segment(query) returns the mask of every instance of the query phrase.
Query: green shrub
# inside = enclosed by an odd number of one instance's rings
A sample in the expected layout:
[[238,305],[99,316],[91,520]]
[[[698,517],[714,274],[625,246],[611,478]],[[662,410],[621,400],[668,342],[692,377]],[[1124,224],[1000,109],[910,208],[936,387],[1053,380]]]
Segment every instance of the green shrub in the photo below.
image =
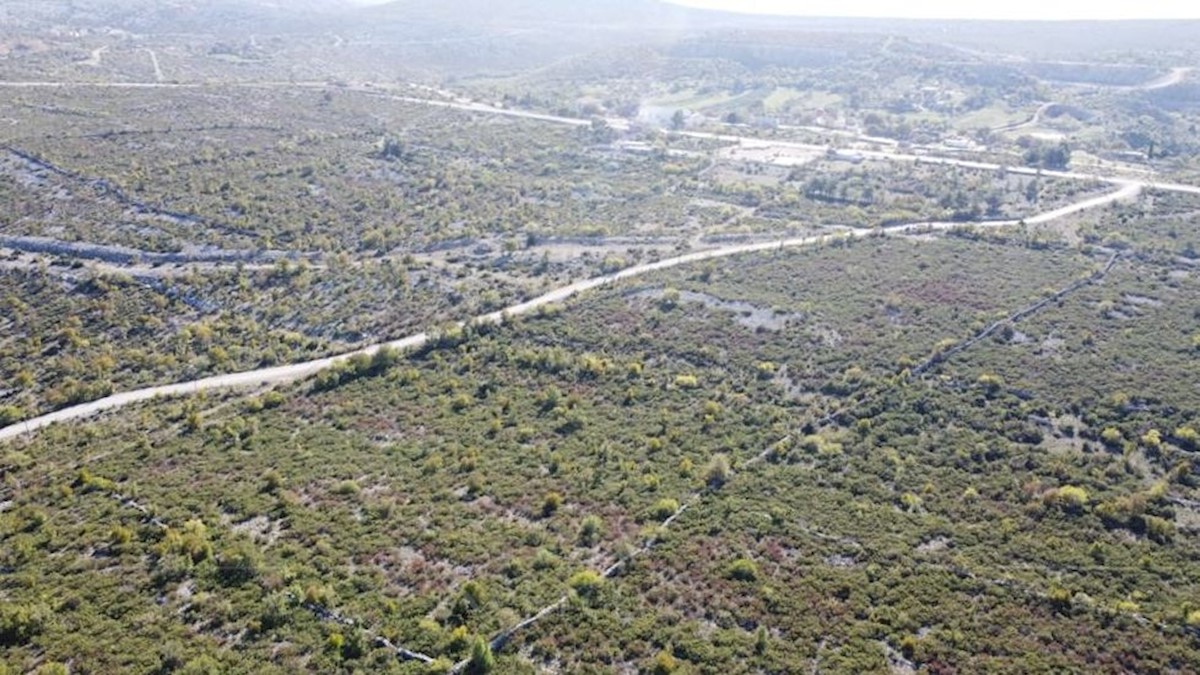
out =
[[1147,536],[1151,539],[1162,544],[1168,543],[1173,539],[1175,532],[1175,526],[1173,522],[1164,518],[1145,514],[1142,518]]
[[1113,447],[1119,447],[1123,440],[1123,436],[1119,429],[1112,427],[1106,427],[1101,434],[1101,440],[1106,446]]
[[1194,428],[1190,426],[1181,426],[1174,431],[1173,436],[1175,442],[1185,449],[1192,450],[1200,449],[1200,433]]
[[340,653],[345,645],[345,638],[343,634],[339,632],[333,632],[328,635],[326,642],[327,648],[331,651]]
[[263,562],[262,553],[252,544],[248,542],[238,542],[222,552],[217,556],[218,573],[221,580],[226,584],[237,585],[251,581],[259,575]]
[[598,542],[603,533],[604,527],[603,521],[600,517],[593,514],[584,518],[580,528],[578,539],[581,545],[588,547],[595,546]]
[[922,500],[920,496],[910,492],[906,492],[901,495],[900,500],[901,505],[906,512],[915,512],[919,511],[922,505]]
[[710,459],[704,471],[704,478],[706,485],[712,488],[718,488],[725,484],[731,476],[732,472],[729,460],[727,456],[723,454],[717,454]]
[[663,291],[658,303],[659,308],[664,311],[670,311],[677,307],[681,299],[681,294],[679,290],[674,288],[668,288]]
[[534,557],[532,565],[535,570],[545,570],[554,568],[559,564],[560,560],[558,556],[549,550],[543,548],[538,550]]
[[284,485],[284,480],[281,474],[276,469],[268,469],[262,475],[262,491],[273,494],[278,492]]
[[1044,498],[1048,503],[1059,506],[1068,510],[1079,510],[1085,507],[1088,503],[1090,498],[1088,492],[1083,488],[1076,486],[1066,485],[1047,492]]
[[562,495],[557,492],[553,491],[546,494],[543,500],[541,511],[543,517],[549,517],[556,513],[562,505],[563,501]]
[[657,653],[650,666],[650,672],[654,675],[670,675],[678,670],[679,666],[678,661],[669,650],[665,649]]
[[178,672],[184,675],[221,675],[227,671],[214,657],[205,654],[188,661]]
[[110,544],[115,548],[120,550],[127,546],[132,542],[134,534],[132,530],[121,525],[114,525],[110,531]]
[[665,520],[675,514],[680,507],[679,502],[671,498],[663,498],[656,502],[652,510],[652,517],[656,520],[660,521]]
[[0,406],[0,428],[14,424],[19,421],[24,417],[24,413],[21,409],[11,405]]
[[0,645],[7,646],[18,646],[23,645],[42,632],[53,616],[49,608],[41,605],[28,605],[6,602],[0,604]]
[[689,374],[681,374],[676,377],[674,381],[675,386],[681,389],[690,390],[700,388],[699,379],[697,376]]
[[585,570],[572,575],[568,581],[568,585],[572,592],[583,599],[591,601],[597,598],[604,583],[604,578],[597,572],[593,570]]
[[726,574],[728,578],[739,581],[751,582],[757,580],[759,573],[758,565],[752,560],[745,558],[739,558],[731,563],[728,567]]
[[351,479],[347,479],[339,482],[334,486],[333,491],[336,494],[343,496],[353,496],[358,494],[361,492],[361,488],[357,481]]
[[321,584],[309,584],[304,591],[304,599],[306,603],[325,607],[329,607],[333,603],[335,596],[333,591],[328,586]]

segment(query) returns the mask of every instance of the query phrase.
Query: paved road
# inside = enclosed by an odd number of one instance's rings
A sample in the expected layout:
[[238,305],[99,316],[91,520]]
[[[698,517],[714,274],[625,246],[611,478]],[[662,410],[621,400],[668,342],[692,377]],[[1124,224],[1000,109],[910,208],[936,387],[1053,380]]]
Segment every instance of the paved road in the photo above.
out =
[[[371,355],[384,346],[404,350],[420,347],[428,342],[430,335],[423,332],[402,339],[375,345],[341,355],[295,364],[209,377],[194,381],[117,393],[102,399],[70,407],[0,429],[0,441],[18,437],[56,423],[84,418],[106,411],[153,399],[191,394],[203,391],[248,388],[281,384],[303,379],[357,354]],[[622,280],[682,265],[734,255],[767,252],[788,248],[812,246],[840,239],[863,238],[877,232],[869,229],[857,229],[824,235],[736,245],[690,253],[654,262],[637,265],[615,273],[573,283],[509,308],[476,317],[473,322],[499,324],[506,317],[526,314],[543,306],[561,302],[577,294]],[[1029,224],[1044,223],[1082,211],[1136,196],[1143,187],[1139,184],[1127,181],[1116,191],[1024,219]],[[921,222],[888,228],[880,232],[891,235],[953,229],[973,224],[957,222]],[[975,222],[974,226],[993,227],[1015,225],[1019,220]]]

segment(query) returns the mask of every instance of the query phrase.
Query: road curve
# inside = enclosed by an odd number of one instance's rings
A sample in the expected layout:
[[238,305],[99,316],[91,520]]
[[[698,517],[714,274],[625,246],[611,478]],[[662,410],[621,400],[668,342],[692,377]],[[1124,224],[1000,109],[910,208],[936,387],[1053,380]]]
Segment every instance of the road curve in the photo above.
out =
[[[735,255],[765,252],[817,245],[841,239],[856,239],[876,234],[899,235],[917,232],[942,231],[966,226],[989,227],[1011,226],[1023,222],[1030,224],[1046,223],[1078,212],[1136,196],[1143,187],[1139,183],[1125,182],[1115,191],[1021,220],[984,221],[972,223],[956,222],[918,222],[878,230],[858,229],[822,235],[735,245],[695,252],[627,268],[617,272],[572,283],[527,301],[474,318],[471,322],[497,324],[508,318],[530,313],[544,306],[562,302],[577,294],[622,280],[682,265]],[[303,379],[356,355],[371,355],[383,347],[406,350],[423,346],[430,340],[430,333],[423,332],[400,339],[370,346],[344,354],[300,363],[209,377],[193,381],[122,392],[94,401],[69,407],[0,429],[0,441],[31,433],[56,423],[84,418],[106,411],[153,399],[186,395],[206,391],[278,385]]]
[[1142,90],[1153,90],[1165,88],[1173,86],[1184,80],[1195,68],[1189,67],[1176,67],[1171,69],[1169,73],[1159,78],[1135,87]]
[[1040,123],[1042,116],[1046,114],[1053,106],[1058,105],[1054,102],[1048,102],[1040,105],[1030,117],[1022,121],[993,127],[990,131],[997,133],[1010,132],[1034,126]]

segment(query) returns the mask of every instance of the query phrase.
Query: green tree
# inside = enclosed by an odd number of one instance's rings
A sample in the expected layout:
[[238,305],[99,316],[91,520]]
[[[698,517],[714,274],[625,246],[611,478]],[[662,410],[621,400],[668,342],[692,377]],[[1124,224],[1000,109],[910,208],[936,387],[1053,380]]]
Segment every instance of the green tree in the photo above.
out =
[[470,655],[466,670],[471,675],[481,675],[492,672],[495,668],[495,658],[490,646],[482,637],[476,637],[472,643]]

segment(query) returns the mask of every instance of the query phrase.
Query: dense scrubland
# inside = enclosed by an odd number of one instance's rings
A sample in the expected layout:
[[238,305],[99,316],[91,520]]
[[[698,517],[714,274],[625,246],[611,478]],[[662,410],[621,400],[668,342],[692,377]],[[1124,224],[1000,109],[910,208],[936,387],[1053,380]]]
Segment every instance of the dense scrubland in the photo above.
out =
[[[50,1],[0,6],[0,275],[0,428],[120,391],[325,357],[427,330],[432,338],[412,353],[382,348],[284,386],[158,399],[0,441],[0,673],[502,672],[1194,673],[1200,650],[1198,511],[1200,300],[1195,197],[1167,184],[1196,178],[1194,24],[1032,25],[755,20],[633,0],[577,8],[554,0],[406,2],[350,11],[330,0],[289,3]],[[469,321],[586,278],[690,252],[757,241],[770,249],[632,276],[499,324]],[[1117,189],[1103,178],[1124,180],[1127,199],[1036,226],[1019,221]],[[1007,170],[1022,165],[1098,176],[1080,180]],[[924,162],[922,155],[991,162],[993,170]],[[853,233],[786,250],[776,240]],[[931,220],[954,225],[905,233],[894,226]]]
[[[1105,258],[1015,241],[883,240],[711,264],[596,292],[563,308],[494,328],[446,334],[420,353],[352,364],[290,389],[246,399],[163,402],[90,427],[56,429],[5,450],[5,480],[20,489],[4,512],[11,667],[68,659],[87,670],[193,667],[421,671],[373,644],[374,635],[451,662],[468,656],[474,636],[490,636],[570,591],[568,607],[516,637],[519,648],[499,654],[504,671],[554,664],[571,669],[725,667],[739,672],[811,662],[833,670],[882,671],[900,662],[929,669],[1179,669],[1191,656],[1193,484],[1189,465],[1197,392],[1182,372],[1194,354],[1196,278],[1135,257],[1121,259],[1108,275],[915,377],[909,372],[933,354],[1102,267]],[[657,544],[611,578],[596,575],[650,540]],[[320,620],[319,606],[355,619],[350,626]],[[1019,616],[1023,630],[991,631]]]

